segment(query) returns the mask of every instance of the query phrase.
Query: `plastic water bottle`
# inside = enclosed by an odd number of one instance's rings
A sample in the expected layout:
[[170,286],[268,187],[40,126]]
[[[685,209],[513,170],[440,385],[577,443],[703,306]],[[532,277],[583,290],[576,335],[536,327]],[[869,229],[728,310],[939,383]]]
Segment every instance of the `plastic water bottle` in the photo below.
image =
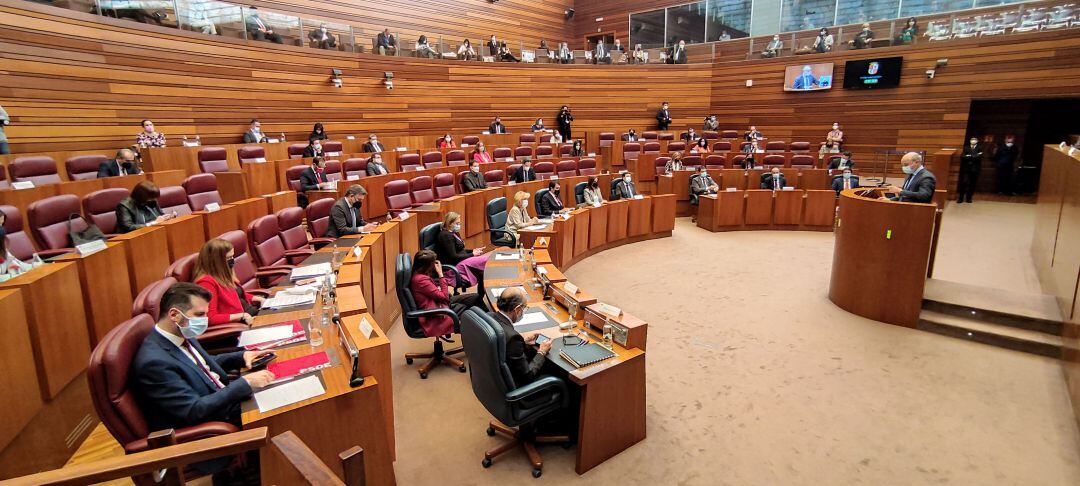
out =
[[281,139],[280,137],[281,142],[285,142],[286,141],[286,137],[284,132],[281,132]]
[[606,318],[605,323],[603,327],[603,346],[611,351],[612,348],[612,324],[610,318]]
[[41,258],[39,254],[35,253],[34,253],[32,258],[31,263],[32,268],[36,268],[41,266],[45,264],[44,260]]
[[309,345],[315,348],[322,346],[323,342],[323,335],[322,331],[319,326],[314,324],[314,322],[309,322],[308,331]]

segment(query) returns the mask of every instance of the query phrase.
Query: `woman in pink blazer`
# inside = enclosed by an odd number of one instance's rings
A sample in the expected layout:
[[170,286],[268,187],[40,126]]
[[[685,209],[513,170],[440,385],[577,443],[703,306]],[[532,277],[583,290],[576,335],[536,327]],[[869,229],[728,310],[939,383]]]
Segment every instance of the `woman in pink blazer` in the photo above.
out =
[[[413,273],[410,284],[410,288],[417,307],[422,310],[441,308],[450,308],[459,314],[471,307],[479,307],[483,312],[487,311],[480,295],[476,293],[466,293],[455,296],[450,295],[449,290],[455,283],[452,277],[444,276],[435,252],[428,250],[420,250],[413,258]],[[460,331],[453,327],[453,319],[449,316],[439,315],[419,318],[420,325],[429,337],[447,335]]]

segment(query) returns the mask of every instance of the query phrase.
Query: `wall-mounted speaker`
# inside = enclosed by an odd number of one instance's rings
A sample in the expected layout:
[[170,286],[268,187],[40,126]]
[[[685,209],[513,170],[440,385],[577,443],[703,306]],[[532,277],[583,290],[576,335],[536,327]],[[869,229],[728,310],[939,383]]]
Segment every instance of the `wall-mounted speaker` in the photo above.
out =
[[564,13],[565,19],[568,20],[572,19],[575,13],[575,9],[568,9],[564,11]]

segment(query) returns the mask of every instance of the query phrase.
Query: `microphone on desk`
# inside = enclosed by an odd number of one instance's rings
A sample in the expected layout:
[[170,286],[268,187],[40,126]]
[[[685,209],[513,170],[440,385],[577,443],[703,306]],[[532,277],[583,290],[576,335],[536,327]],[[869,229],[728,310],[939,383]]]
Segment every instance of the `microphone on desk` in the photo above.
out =
[[358,349],[345,330],[344,325],[339,315],[335,315],[331,320],[337,325],[339,332],[339,336],[351,359],[352,363],[351,373],[349,381],[349,387],[354,388],[361,387],[364,383],[364,378],[361,374],[359,368],[359,356]]

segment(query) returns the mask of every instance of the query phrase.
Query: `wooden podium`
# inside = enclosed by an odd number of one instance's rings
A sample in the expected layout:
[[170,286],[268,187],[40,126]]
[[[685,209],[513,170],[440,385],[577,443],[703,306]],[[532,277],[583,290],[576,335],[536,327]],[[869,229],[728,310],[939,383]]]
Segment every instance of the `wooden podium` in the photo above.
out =
[[876,189],[850,189],[841,193],[829,292],[830,300],[844,310],[869,319],[912,328],[916,326],[921,307],[926,276],[934,240],[936,205],[879,200],[880,191]]

